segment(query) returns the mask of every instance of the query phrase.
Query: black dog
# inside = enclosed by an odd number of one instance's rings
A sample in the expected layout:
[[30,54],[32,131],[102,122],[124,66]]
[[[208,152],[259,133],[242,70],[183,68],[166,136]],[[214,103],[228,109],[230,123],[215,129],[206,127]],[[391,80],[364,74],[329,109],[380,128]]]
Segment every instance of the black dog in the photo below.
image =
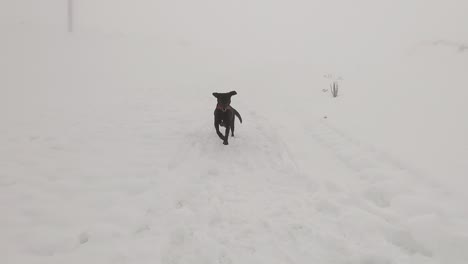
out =
[[[242,124],[242,119],[240,115],[234,108],[230,106],[231,100],[231,96],[238,94],[236,91],[232,91],[228,93],[212,93],[217,99],[217,104],[216,108],[214,112],[214,124],[216,131],[218,135],[223,141],[223,145],[228,145],[229,130],[231,130],[233,138],[234,136],[234,125],[235,117],[236,115]],[[225,135],[223,135],[219,130],[219,126],[222,126],[226,128]]]

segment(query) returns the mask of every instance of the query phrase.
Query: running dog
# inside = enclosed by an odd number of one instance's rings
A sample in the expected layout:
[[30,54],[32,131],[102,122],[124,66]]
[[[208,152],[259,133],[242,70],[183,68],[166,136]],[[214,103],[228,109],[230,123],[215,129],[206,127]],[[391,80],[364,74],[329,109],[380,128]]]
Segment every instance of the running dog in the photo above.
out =
[[[214,112],[214,124],[216,132],[220,139],[222,139],[224,145],[228,145],[229,132],[231,131],[232,137],[234,137],[235,117],[239,119],[240,123],[242,123],[242,118],[238,111],[231,106],[230,105],[232,96],[237,94],[237,91],[232,91],[228,93],[213,93],[213,96],[217,98],[217,104],[216,108]],[[219,131],[219,126],[225,127],[226,130],[224,135]]]

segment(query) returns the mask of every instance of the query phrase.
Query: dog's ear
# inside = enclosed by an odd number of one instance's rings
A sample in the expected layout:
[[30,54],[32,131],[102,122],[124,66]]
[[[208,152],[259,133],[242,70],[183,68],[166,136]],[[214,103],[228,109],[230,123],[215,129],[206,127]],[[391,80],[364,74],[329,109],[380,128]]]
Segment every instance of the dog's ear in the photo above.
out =
[[232,96],[237,94],[237,92],[236,91],[232,91],[228,93],[230,94],[228,95]]
[[212,93],[214,97],[218,98],[219,97],[219,93],[213,92],[215,93]]

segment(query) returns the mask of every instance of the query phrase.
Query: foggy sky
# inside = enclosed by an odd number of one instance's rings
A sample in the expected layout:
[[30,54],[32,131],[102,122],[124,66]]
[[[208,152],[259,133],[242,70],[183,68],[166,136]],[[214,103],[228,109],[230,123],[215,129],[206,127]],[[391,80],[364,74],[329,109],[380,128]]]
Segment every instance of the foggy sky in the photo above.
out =
[[[329,60],[337,63],[341,60],[385,60],[403,52],[420,42],[442,40],[465,42],[468,38],[468,19],[465,13],[468,8],[468,2],[461,0],[440,1],[434,0],[408,0],[384,1],[362,0],[351,1],[345,0],[320,0],[316,1],[298,0],[239,0],[235,1],[201,0],[196,1],[182,0],[75,0],[76,27],[78,33],[93,32],[93,33],[147,36],[201,50],[208,50],[236,58],[248,59],[252,57],[294,61]],[[0,4],[0,26],[3,31],[19,31],[30,28],[55,32],[66,32],[66,0],[2,0]]]

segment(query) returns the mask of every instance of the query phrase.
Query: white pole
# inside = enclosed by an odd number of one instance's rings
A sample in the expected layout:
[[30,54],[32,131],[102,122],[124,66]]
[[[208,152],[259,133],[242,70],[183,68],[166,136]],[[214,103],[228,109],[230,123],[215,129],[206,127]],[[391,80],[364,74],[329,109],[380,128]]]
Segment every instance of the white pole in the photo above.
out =
[[73,32],[74,27],[73,6],[73,0],[68,0],[68,32]]

